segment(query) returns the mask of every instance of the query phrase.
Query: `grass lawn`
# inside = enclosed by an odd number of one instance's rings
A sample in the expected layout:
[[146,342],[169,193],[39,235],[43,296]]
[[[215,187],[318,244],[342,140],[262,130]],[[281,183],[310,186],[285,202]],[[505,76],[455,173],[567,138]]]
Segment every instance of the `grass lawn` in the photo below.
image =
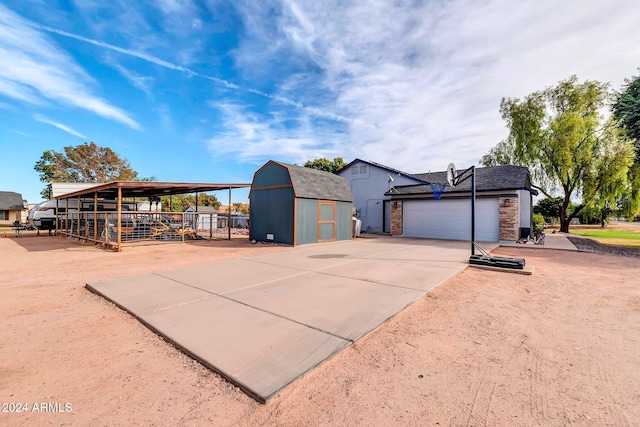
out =
[[640,232],[627,230],[609,229],[570,229],[570,233],[591,238],[601,243],[605,244],[621,246],[627,246],[640,247]]

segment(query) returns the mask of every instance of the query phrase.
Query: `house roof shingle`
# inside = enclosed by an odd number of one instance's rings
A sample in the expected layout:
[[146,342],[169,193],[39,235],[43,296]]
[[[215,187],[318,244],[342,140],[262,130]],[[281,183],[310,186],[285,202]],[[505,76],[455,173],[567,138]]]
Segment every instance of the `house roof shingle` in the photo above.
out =
[[332,173],[295,165],[273,161],[277,164],[287,169],[289,173],[295,196],[299,198],[303,198],[327,200],[345,201],[352,202],[353,198],[348,182],[343,178]]
[[[531,186],[528,169],[526,167],[510,165],[498,166],[478,168],[475,169],[476,177],[476,191],[518,190],[522,189],[531,190]],[[385,194],[392,195],[404,195],[433,193],[430,184],[446,184],[447,182],[447,175],[445,171],[431,173],[415,174],[416,177],[423,180],[429,184],[424,184],[397,186]],[[454,188],[447,186],[443,192],[445,194],[450,193],[471,192],[471,179],[468,179]],[[464,170],[458,170],[459,175]]]
[[25,202],[24,202],[21,194],[13,192],[4,191],[0,191],[0,210],[23,210],[25,207]]

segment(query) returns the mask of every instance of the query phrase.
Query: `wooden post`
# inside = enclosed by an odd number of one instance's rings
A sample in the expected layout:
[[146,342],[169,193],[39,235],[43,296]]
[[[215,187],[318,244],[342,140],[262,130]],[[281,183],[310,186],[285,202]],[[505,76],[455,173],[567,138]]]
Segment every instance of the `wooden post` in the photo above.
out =
[[116,222],[117,230],[117,251],[120,252],[121,250],[121,233],[122,203],[122,190],[120,186],[118,186],[117,199],[117,224]]
[[76,210],[77,218],[77,225],[76,229],[78,237],[79,240],[81,236],[80,229],[80,197],[78,194],[77,199],[77,206]]
[[59,213],[59,199],[56,199],[56,203],[55,218],[55,231],[56,235],[58,235],[58,231]]
[[94,240],[98,241],[97,240],[98,235],[97,231],[98,229],[97,210],[97,205],[98,207],[97,200],[97,192],[94,192]]

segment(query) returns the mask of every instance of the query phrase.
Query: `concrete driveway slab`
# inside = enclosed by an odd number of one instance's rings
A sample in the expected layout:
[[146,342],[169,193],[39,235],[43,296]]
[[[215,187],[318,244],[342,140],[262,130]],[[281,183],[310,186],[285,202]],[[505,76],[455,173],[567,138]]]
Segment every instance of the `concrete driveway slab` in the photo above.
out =
[[371,331],[443,281],[467,267],[469,243],[381,237],[329,244],[311,245],[273,254],[238,260],[221,262],[86,285],[130,312],[184,351],[240,386],[249,394],[263,402],[304,373],[359,338]]
[[87,285],[89,289],[105,297],[131,313],[138,315],[164,309],[173,306],[211,297],[211,294],[154,274],[109,280]]
[[348,340],[354,341],[370,331],[423,295],[421,291],[384,285],[332,275],[310,272],[304,275],[288,278],[262,286],[258,289],[251,288],[225,294],[228,298],[292,320]]
[[349,344],[350,342],[331,335],[221,297],[211,296],[211,298],[188,304],[174,306],[166,310],[149,313],[142,316],[142,320],[204,364],[226,377],[262,402],[297,378]]
[[322,273],[336,275],[353,279],[418,290],[426,292],[432,289],[440,283],[456,274],[467,266],[463,261],[426,261],[422,260],[416,261],[383,260],[377,259],[364,259],[347,266],[343,265],[333,266],[317,270]]
[[184,268],[161,272],[155,274],[216,294],[222,294],[231,291],[257,285],[290,276],[302,274],[305,270],[273,265],[244,259],[225,261],[193,267]]

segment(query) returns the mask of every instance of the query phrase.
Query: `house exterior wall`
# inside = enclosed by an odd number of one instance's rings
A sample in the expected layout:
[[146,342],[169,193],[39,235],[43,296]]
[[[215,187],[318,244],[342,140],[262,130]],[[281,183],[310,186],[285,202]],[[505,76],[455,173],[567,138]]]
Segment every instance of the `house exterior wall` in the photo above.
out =
[[530,191],[524,190],[519,190],[517,191],[519,203],[519,227],[533,229],[532,220],[532,213],[533,197]]
[[505,196],[499,198],[499,239],[502,240],[514,241],[519,239],[520,213],[520,205],[519,201],[520,197],[511,197]]
[[[391,198],[383,194],[392,186],[399,185],[409,185],[419,183],[420,181],[388,171],[382,168],[363,162],[358,161],[353,163],[350,167],[341,171],[339,175],[348,181],[354,198],[353,206],[357,211],[357,216],[362,222],[362,231],[377,233],[384,233],[384,200],[388,200]],[[389,184],[389,174],[395,180]],[[389,221],[388,217],[385,221]]]
[[15,221],[22,222],[22,210],[0,210],[0,226],[13,226]]

